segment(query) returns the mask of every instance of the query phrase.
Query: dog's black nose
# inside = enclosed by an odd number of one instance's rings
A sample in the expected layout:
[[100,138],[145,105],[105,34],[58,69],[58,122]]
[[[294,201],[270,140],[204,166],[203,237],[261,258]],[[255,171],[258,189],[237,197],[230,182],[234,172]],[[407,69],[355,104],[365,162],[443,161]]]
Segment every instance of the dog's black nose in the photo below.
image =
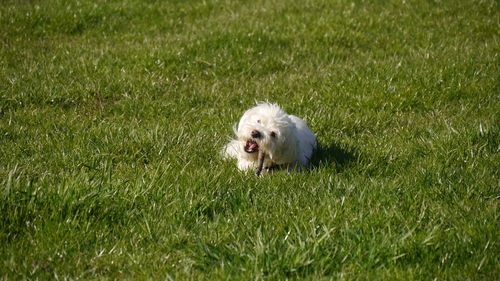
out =
[[256,139],[260,139],[261,137],[261,133],[259,131],[255,130],[254,129],[251,133],[251,137]]

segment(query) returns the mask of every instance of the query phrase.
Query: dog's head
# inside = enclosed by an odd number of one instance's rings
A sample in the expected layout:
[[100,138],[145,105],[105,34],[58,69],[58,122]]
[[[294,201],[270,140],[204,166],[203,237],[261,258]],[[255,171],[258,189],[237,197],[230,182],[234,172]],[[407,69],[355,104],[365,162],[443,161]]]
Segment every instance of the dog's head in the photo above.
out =
[[261,103],[245,112],[239,122],[236,132],[238,139],[243,147],[243,151],[247,154],[245,158],[256,158],[259,150],[263,151],[272,159],[282,153],[286,150],[287,143],[293,133],[294,127],[289,117],[278,105],[266,103]]

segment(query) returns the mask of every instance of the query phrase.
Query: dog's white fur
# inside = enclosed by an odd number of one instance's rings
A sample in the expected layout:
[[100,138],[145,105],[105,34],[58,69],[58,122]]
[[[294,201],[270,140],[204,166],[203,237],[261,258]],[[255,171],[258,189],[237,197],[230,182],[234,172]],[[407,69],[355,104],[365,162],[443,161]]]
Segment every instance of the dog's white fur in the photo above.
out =
[[[264,167],[268,169],[274,166],[284,166],[291,169],[307,167],[311,158],[313,151],[316,147],[316,137],[302,119],[293,115],[289,115],[285,112],[276,104],[262,103],[246,111],[241,118],[238,125],[234,130],[237,137],[231,141],[223,148],[223,155],[227,158],[237,158],[237,165],[240,170],[246,170],[256,168],[258,152],[249,153],[244,150],[249,140],[258,144],[258,150],[262,150],[266,155],[264,162]],[[260,136],[256,138],[256,131]]]

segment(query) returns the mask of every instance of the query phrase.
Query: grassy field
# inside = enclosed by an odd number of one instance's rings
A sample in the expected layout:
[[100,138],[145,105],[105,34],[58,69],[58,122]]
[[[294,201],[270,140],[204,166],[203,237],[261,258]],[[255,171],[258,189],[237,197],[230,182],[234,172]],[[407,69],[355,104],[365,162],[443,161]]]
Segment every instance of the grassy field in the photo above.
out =
[[[47,280],[77,279],[200,280],[500,280],[499,214],[500,10],[498,1],[358,1],[286,1],[231,1],[227,0],[175,1],[8,0],[0,2],[0,280],[32,279]],[[279,103],[288,112],[305,118],[320,142],[310,170],[302,173],[279,172],[260,178],[237,171],[235,163],[222,160],[219,153],[244,110],[263,100]]]

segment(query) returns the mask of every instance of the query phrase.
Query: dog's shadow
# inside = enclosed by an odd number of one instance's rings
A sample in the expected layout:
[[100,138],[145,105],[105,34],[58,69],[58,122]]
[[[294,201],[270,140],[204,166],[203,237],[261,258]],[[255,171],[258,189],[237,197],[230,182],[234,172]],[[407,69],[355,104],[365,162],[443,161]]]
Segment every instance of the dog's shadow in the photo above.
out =
[[318,168],[326,164],[327,165],[334,163],[335,169],[339,172],[347,168],[353,164],[357,159],[356,155],[356,151],[352,148],[343,148],[338,145],[333,143],[326,145],[319,143],[311,159],[310,166],[313,169]]

